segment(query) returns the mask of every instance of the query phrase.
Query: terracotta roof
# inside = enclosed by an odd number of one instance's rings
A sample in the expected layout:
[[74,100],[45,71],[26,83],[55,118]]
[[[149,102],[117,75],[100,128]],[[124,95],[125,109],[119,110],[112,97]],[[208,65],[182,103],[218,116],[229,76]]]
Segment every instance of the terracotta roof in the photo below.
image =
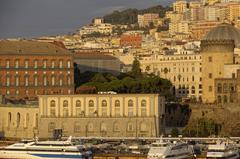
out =
[[78,59],[101,59],[112,60],[116,60],[117,58],[113,56],[107,55],[103,53],[93,52],[85,53],[87,52],[78,52],[74,54],[74,58],[76,59],[80,58]]
[[28,41],[11,41],[3,40],[5,41],[0,41],[0,54],[71,54],[71,52],[58,46],[54,44],[44,42]]

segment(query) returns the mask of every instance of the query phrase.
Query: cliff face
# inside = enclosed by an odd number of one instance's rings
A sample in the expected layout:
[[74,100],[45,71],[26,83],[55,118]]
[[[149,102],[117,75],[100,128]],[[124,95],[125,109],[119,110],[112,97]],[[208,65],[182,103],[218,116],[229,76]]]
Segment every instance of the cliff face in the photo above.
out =
[[210,120],[219,125],[219,130],[218,134],[224,136],[240,136],[240,104],[235,104],[229,105],[231,104],[221,106],[221,107],[214,105],[208,105],[200,104],[202,105],[191,104],[190,107],[192,109],[192,113],[190,117],[189,121],[186,127],[192,127],[194,124],[196,129],[197,128],[196,125],[198,123],[196,123],[199,119]]

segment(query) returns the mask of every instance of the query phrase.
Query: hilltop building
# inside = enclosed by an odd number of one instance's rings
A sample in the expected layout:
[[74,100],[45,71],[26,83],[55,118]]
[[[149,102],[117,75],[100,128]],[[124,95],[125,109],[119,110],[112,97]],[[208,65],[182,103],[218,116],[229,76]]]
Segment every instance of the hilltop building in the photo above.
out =
[[[229,70],[233,70],[234,66],[239,68],[239,64],[235,64],[234,47],[239,48],[240,44],[240,30],[229,24],[222,24],[210,31],[204,38],[201,42],[202,63],[202,67],[203,73],[202,72],[203,96],[203,102],[208,103],[213,103],[217,101],[216,88],[217,88],[216,81],[220,82],[218,81],[225,78]],[[230,101],[234,97],[229,96],[224,96],[224,101]],[[235,73],[232,73],[230,79],[235,79],[237,75],[236,72],[237,69],[235,69]],[[225,88],[226,84],[228,89],[232,89],[233,83],[228,85],[226,82],[223,89],[227,89]],[[227,65],[233,65],[232,69],[226,69]],[[224,68],[228,71],[224,72]]]

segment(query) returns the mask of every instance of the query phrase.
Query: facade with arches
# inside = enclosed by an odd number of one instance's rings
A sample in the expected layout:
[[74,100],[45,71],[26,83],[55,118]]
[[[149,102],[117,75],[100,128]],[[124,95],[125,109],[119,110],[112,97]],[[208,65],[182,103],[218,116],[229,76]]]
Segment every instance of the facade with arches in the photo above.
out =
[[24,105],[0,105],[0,110],[1,114],[0,119],[0,131],[4,137],[13,138],[33,138],[34,136],[38,136],[39,120],[39,109],[37,105],[30,106]]
[[51,136],[54,129],[63,129],[63,135],[84,136],[146,136],[150,137],[158,136],[163,132],[165,123],[164,124],[165,102],[164,98],[158,94],[80,94],[78,95],[71,95],[67,96],[59,95],[45,95],[39,96],[39,107],[40,123],[39,132],[40,136],[46,138]]

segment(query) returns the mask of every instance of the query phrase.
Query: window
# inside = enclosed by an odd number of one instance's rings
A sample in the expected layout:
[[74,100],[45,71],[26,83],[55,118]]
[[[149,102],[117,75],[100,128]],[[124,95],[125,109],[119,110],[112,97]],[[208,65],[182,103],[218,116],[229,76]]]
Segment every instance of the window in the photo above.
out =
[[29,67],[29,60],[25,60],[24,63],[24,67],[27,68]]
[[69,59],[67,62],[67,67],[70,68],[71,68],[71,61]]
[[134,101],[130,100],[128,102],[128,116],[133,116],[133,102]]
[[90,100],[88,105],[89,109],[88,107],[89,111],[88,109],[89,112],[89,115],[93,115],[94,113],[94,101],[92,100]]
[[10,68],[10,60],[6,60],[6,68]]
[[212,86],[209,86],[208,91],[211,92],[212,92]]
[[44,76],[43,79],[43,85],[46,86],[47,86],[47,76]]
[[52,76],[51,79],[52,86],[55,86],[55,76]]
[[69,76],[67,78],[68,84],[70,87],[71,83],[71,77]]
[[108,101],[104,100],[102,102],[102,116],[107,116],[107,102]]
[[113,125],[113,131],[115,132],[119,132],[120,130],[120,126],[118,122],[115,122]]
[[222,103],[222,101],[221,96],[218,96],[217,99],[218,103]]
[[208,62],[212,62],[212,57],[208,57]]
[[59,68],[63,68],[63,60],[60,60],[59,63]]
[[235,92],[235,88],[233,84],[234,83],[230,83],[229,85],[229,89],[231,93]]
[[6,86],[10,86],[10,77],[8,75],[6,78]]
[[121,101],[117,100],[115,102],[115,116],[120,116],[120,102]]
[[69,101],[65,100],[63,102],[63,116],[66,117],[69,115],[68,108],[68,102]]
[[209,77],[211,80],[212,76],[212,73],[209,73]]
[[146,104],[146,100],[142,100],[141,103],[141,116],[146,116],[147,115]]
[[29,77],[27,76],[25,76],[25,86],[28,86],[29,84]]
[[147,130],[147,124],[145,122],[141,122],[140,125],[140,131],[142,132],[146,132]]
[[8,126],[12,125],[11,124],[12,118],[11,112],[9,112],[8,115]]
[[17,114],[17,126],[16,124],[17,128],[20,126],[21,117],[19,111]]
[[224,95],[224,101],[222,102],[227,103],[228,101],[228,99],[226,95]]
[[192,94],[195,94],[195,88],[196,87],[192,86],[191,91]]
[[127,131],[131,132],[134,131],[134,127],[132,123],[128,123],[127,126]]
[[36,76],[34,76],[34,86],[38,86],[38,77]]
[[63,84],[63,78],[61,76],[59,79],[59,85],[62,86]]
[[93,132],[94,130],[93,123],[88,123],[87,128],[88,133],[89,132]]
[[217,85],[217,93],[222,93],[222,85],[223,84],[219,83]]
[[106,123],[101,123],[100,128],[101,133],[102,132],[106,132],[107,131],[107,127]]
[[52,133],[55,128],[55,123],[54,122],[50,122],[48,125],[48,132],[51,132]]
[[46,69],[47,67],[47,60],[43,60],[43,68]]
[[226,83],[224,83],[223,86],[223,92],[226,93],[228,92],[228,87]]
[[74,125],[74,132],[78,132],[78,134],[81,130],[81,123],[79,122],[75,122]]
[[81,116],[81,101],[79,100],[76,101],[76,107],[75,105],[76,109],[76,116]]
[[15,60],[15,68],[19,68],[19,60]]
[[56,115],[56,102],[53,100],[51,100],[50,105],[50,115],[51,117],[55,117]]
[[15,86],[19,86],[19,76],[15,76]]
[[34,67],[35,69],[38,68],[38,61],[36,60],[34,60]]
[[54,68],[55,66],[55,61],[53,59],[51,62],[51,68]]

